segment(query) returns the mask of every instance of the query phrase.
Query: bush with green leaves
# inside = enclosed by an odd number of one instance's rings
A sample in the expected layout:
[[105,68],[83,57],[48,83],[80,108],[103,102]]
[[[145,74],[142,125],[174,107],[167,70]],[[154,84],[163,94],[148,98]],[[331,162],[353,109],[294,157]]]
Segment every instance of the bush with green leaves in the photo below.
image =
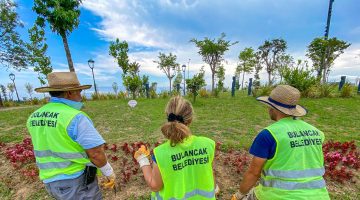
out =
[[127,90],[131,92],[132,98],[135,99],[137,94],[140,90],[142,85],[142,80],[140,76],[138,75],[125,75],[127,76],[123,76],[123,83]]
[[196,96],[198,95],[198,91],[203,87],[207,85],[206,84],[204,78],[205,72],[203,68],[202,67],[199,73],[194,75],[193,78],[189,79],[186,79],[186,85],[188,92],[189,90],[191,94],[192,93],[193,98],[193,102],[197,101],[196,100]]
[[159,97],[165,99],[169,97],[169,95],[168,91],[162,91],[159,95]]
[[[199,93],[200,97],[204,98],[208,98],[210,95],[208,91],[204,88],[203,88],[201,89],[200,89]],[[214,90],[217,91],[217,88]]]
[[303,95],[307,93],[310,88],[311,87],[317,83],[317,80],[315,76],[313,76],[312,71],[307,68],[301,67],[293,67],[295,68],[290,68],[286,69],[284,73],[284,77],[283,77],[286,84],[290,85],[298,89],[302,94]]
[[352,92],[353,88],[351,84],[347,83],[345,84],[344,84],[341,90],[340,97],[346,98],[351,97],[352,97]]

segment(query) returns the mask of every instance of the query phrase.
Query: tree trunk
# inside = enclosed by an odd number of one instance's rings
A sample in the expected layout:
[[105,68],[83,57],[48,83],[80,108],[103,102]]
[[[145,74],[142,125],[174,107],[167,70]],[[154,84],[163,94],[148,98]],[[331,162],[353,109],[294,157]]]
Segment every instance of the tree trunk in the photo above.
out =
[[169,79],[169,84],[170,88],[169,93],[170,95],[172,90],[172,85],[170,77]]
[[271,73],[268,73],[268,83],[270,87],[272,84],[271,77]]
[[215,71],[212,71],[212,92],[214,92],[215,76]]
[[243,91],[243,86],[244,80],[245,70],[243,73],[242,83],[242,87],[241,87]]
[[61,34],[60,34],[62,38],[64,46],[67,59],[69,67],[70,72],[75,72],[74,66],[73,63],[71,56],[70,50],[68,44],[67,37],[65,33]]
[[2,98],[0,93],[0,106],[3,107],[4,106],[3,103]]
[[326,82],[327,67],[327,63],[325,59],[324,66],[322,73],[322,83],[325,84]]
[[136,98],[136,92],[134,91],[132,91],[132,96],[135,101]]

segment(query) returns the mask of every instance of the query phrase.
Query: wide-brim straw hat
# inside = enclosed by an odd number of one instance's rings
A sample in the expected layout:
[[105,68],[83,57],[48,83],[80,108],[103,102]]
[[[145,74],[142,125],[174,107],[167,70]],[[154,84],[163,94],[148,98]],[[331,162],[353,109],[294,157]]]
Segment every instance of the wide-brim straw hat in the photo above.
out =
[[80,85],[79,81],[75,72],[52,72],[54,73],[49,73],[47,76],[48,83],[49,83],[47,87],[43,87],[37,88],[35,90],[36,92],[43,93],[53,91],[66,91],[81,90],[88,89],[92,87],[92,85]]
[[307,110],[303,107],[299,105],[298,104],[300,98],[300,94],[299,90],[291,86],[287,85],[279,85],[274,89],[272,90],[269,96],[262,96],[257,98],[258,101],[276,109],[285,114],[292,116],[298,117],[303,116],[307,114]]

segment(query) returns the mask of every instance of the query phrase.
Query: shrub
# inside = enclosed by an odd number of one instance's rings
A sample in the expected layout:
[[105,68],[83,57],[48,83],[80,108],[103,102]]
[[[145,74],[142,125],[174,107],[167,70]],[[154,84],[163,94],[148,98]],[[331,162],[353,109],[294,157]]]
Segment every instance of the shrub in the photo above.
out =
[[112,99],[110,100],[115,99],[117,98],[117,95],[112,93],[108,93],[106,94],[107,98],[108,99]]
[[153,99],[158,98],[158,97],[157,93],[153,90],[150,90],[150,98]]
[[19,104],[13,101],[7,101],[2,103],[5,105],[3,106],[8,107],[12,107],[19,106]]
[[169,93],[166,91],[162,91],[159,95],[159,97],[165,99],[169,97]]
[[41,103],[39,99],[35,97],[36,98],[34,98],[30,100],[32,106],[33,105],[39,105]]
[[318,87],[320,91],[320,92],[319,96],[322,97],[330,97],[332,93],[335,89],[335,85],[329,84],[323,84]]
[[99,98],[98,94],[94,93],[91,94],[91,99],[94,100],[98,100]]
[[205,88],[203,88],[199,90],[199,93],[200,97],[204,98],[208,98],[210,96],[208,92]]
[[126,99],[128,95],[126,91],[124,92],[122,91],[118,93],[117,96],[118,99]]
[[341,90],[340,97],[347,98],[352,96],[352,88],[351,84],[347,83],[345,84],[344,84]]
[[302,67],[296,67],[294,68],[290,68],[285,70],[284,76],[284,80],[286,84],[290,85],[296,88],[301,92],[306,92],[311,86],[315,85],[317,81],[315,76],[312,75],[312,71]]

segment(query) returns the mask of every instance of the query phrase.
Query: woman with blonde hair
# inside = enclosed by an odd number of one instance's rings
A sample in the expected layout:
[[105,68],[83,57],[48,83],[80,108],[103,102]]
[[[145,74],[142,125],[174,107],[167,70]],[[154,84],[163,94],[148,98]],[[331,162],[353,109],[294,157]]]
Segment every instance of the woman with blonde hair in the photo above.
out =
[[215,199],[215,186],[212,165],[215,152],[215,142],[208,138],[193,135],[189,128],[193,118],[193,109],[191,103],[179,96],[170,99],[168,103],[165,111],[167,118],[167,122],[162,126],[161,130],[167,141],[154,149],[154,153],[152,157],[153,161],[152,168],[148,159],[149,152],[144,145],[136,152],[134,156],[137,160],[143,172],[146,183],[151,188],[152,192],[151,199],[157,200],[178,199],[194,199],[198,200]]

